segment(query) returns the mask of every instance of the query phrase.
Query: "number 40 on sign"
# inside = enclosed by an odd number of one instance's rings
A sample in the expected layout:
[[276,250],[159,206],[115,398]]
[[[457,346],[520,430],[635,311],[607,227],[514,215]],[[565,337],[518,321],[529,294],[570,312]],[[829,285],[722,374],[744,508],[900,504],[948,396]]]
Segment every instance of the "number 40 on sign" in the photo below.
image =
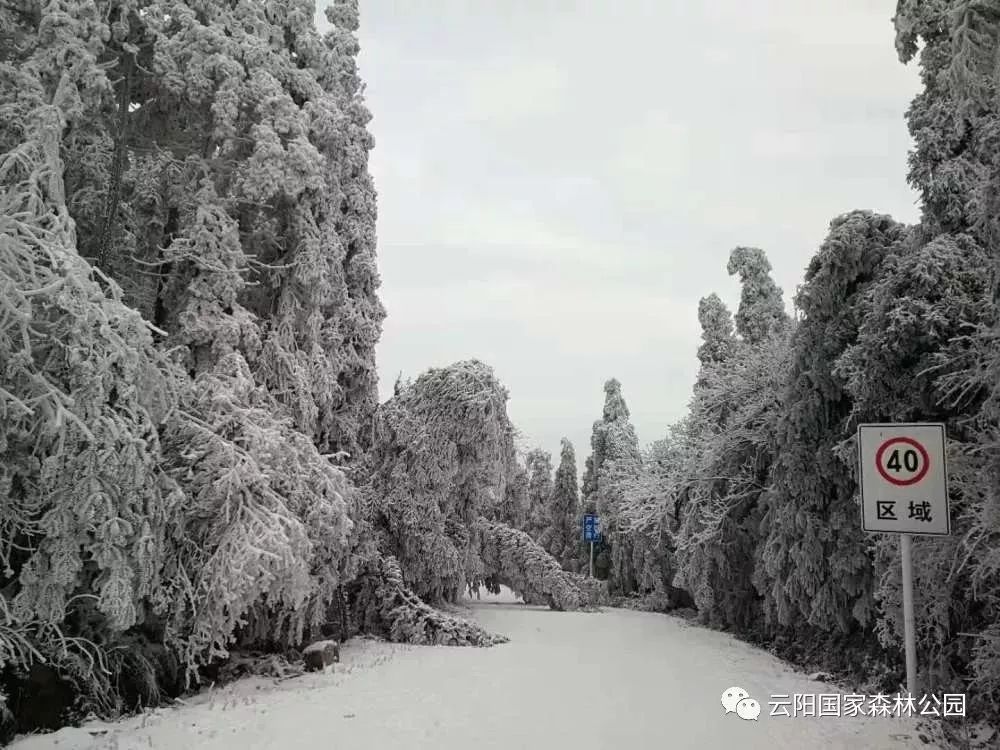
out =
[[945,455],[945,426],[938,424],[898,424],[866,424],[858,427],[863,529],[870,532],[891,532],[920,535],[949,535],[950,522]]

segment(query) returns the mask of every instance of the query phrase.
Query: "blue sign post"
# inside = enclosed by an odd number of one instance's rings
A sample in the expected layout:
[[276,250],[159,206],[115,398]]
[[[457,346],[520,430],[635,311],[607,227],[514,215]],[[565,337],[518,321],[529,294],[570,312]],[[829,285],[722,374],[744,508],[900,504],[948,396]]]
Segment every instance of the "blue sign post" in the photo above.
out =
[[585,514],[583,518],[583,540],[590,543],[590,564],[589,569],[591,578],[593,578],[594,542],[599,541],[601,536],[599,517],[595,514]]

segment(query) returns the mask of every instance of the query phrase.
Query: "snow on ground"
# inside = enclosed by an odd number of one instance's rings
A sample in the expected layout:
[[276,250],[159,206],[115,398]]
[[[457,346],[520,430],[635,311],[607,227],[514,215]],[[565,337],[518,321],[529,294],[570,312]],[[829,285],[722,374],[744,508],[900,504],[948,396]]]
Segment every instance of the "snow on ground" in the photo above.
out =
[[[918,740],[914,720],[889,718],[794,718],[769,716],[768,699],[775,694],[837,693],[841,691],[796,673],[776,658],[728,636],[658,614],[610,609],[598,613],[558,612],[522,605],[509,593],[470,600],[471,616],[489,628],[511,637],[511,642],[490,649],[404,646],[358,639],[345,645],[334,673],[313,673],[279,683],[252,677],[190,698],[183,707],[158,710],[114,724],[94,725],[15,741],[13,750],[249,750],[338,747],[347,750],[431,749],[442,750],[537,748],[578,750],[692,748],[711,750],[793,749],[898,750],[928,746]],[[742,686],[764,709],[756,722],[725,713],[720,700],[725,689]]]

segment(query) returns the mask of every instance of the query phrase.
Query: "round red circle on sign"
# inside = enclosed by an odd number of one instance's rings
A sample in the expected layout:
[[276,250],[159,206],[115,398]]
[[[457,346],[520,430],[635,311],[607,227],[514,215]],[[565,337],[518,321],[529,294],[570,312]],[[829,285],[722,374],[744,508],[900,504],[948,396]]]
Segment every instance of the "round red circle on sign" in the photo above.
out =
[[[930,465],[930,460],[927,450],[917,441],[911,438],[899,436],[884,441],[877,450],[875,458],[876,467],[882,477],[887,481],[896,486],[908,486],[918,483],[928,472]],[[889,475],[882,462],[883,455],[892,444],[901,443],[911,446],[921,455],[921,465],[916,474],[908,479],[900,479]]]

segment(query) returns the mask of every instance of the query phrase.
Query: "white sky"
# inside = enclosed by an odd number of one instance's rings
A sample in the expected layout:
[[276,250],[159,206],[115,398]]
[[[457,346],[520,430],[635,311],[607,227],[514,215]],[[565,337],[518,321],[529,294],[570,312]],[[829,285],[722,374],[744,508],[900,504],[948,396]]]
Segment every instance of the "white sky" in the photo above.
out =
[[379,262],[388,316],[378,351],[382,398],[389,397],[398,371],[412,377],[426,369],[474,356],[491,364],[512,393],[508,412],[529,441],[557,454],[562,435],[572,439],[582,468],[607,377],[619,378],[642,444],[658,439],[686,410],[697,368],[698,299],[715,290],[735,312],[740,286],[725,271],[730,249],[741,244],[764,248],[788,302],[834,216],[857,207],[889,213],[901,221],[917,220],[916,197],[904,181],[909,140],[903,115],[919,84],[916,69],[899,64],[893,47],[892,0],[497,0],[361,0],[361,64],[376,143],[370,164],[379,194]]

